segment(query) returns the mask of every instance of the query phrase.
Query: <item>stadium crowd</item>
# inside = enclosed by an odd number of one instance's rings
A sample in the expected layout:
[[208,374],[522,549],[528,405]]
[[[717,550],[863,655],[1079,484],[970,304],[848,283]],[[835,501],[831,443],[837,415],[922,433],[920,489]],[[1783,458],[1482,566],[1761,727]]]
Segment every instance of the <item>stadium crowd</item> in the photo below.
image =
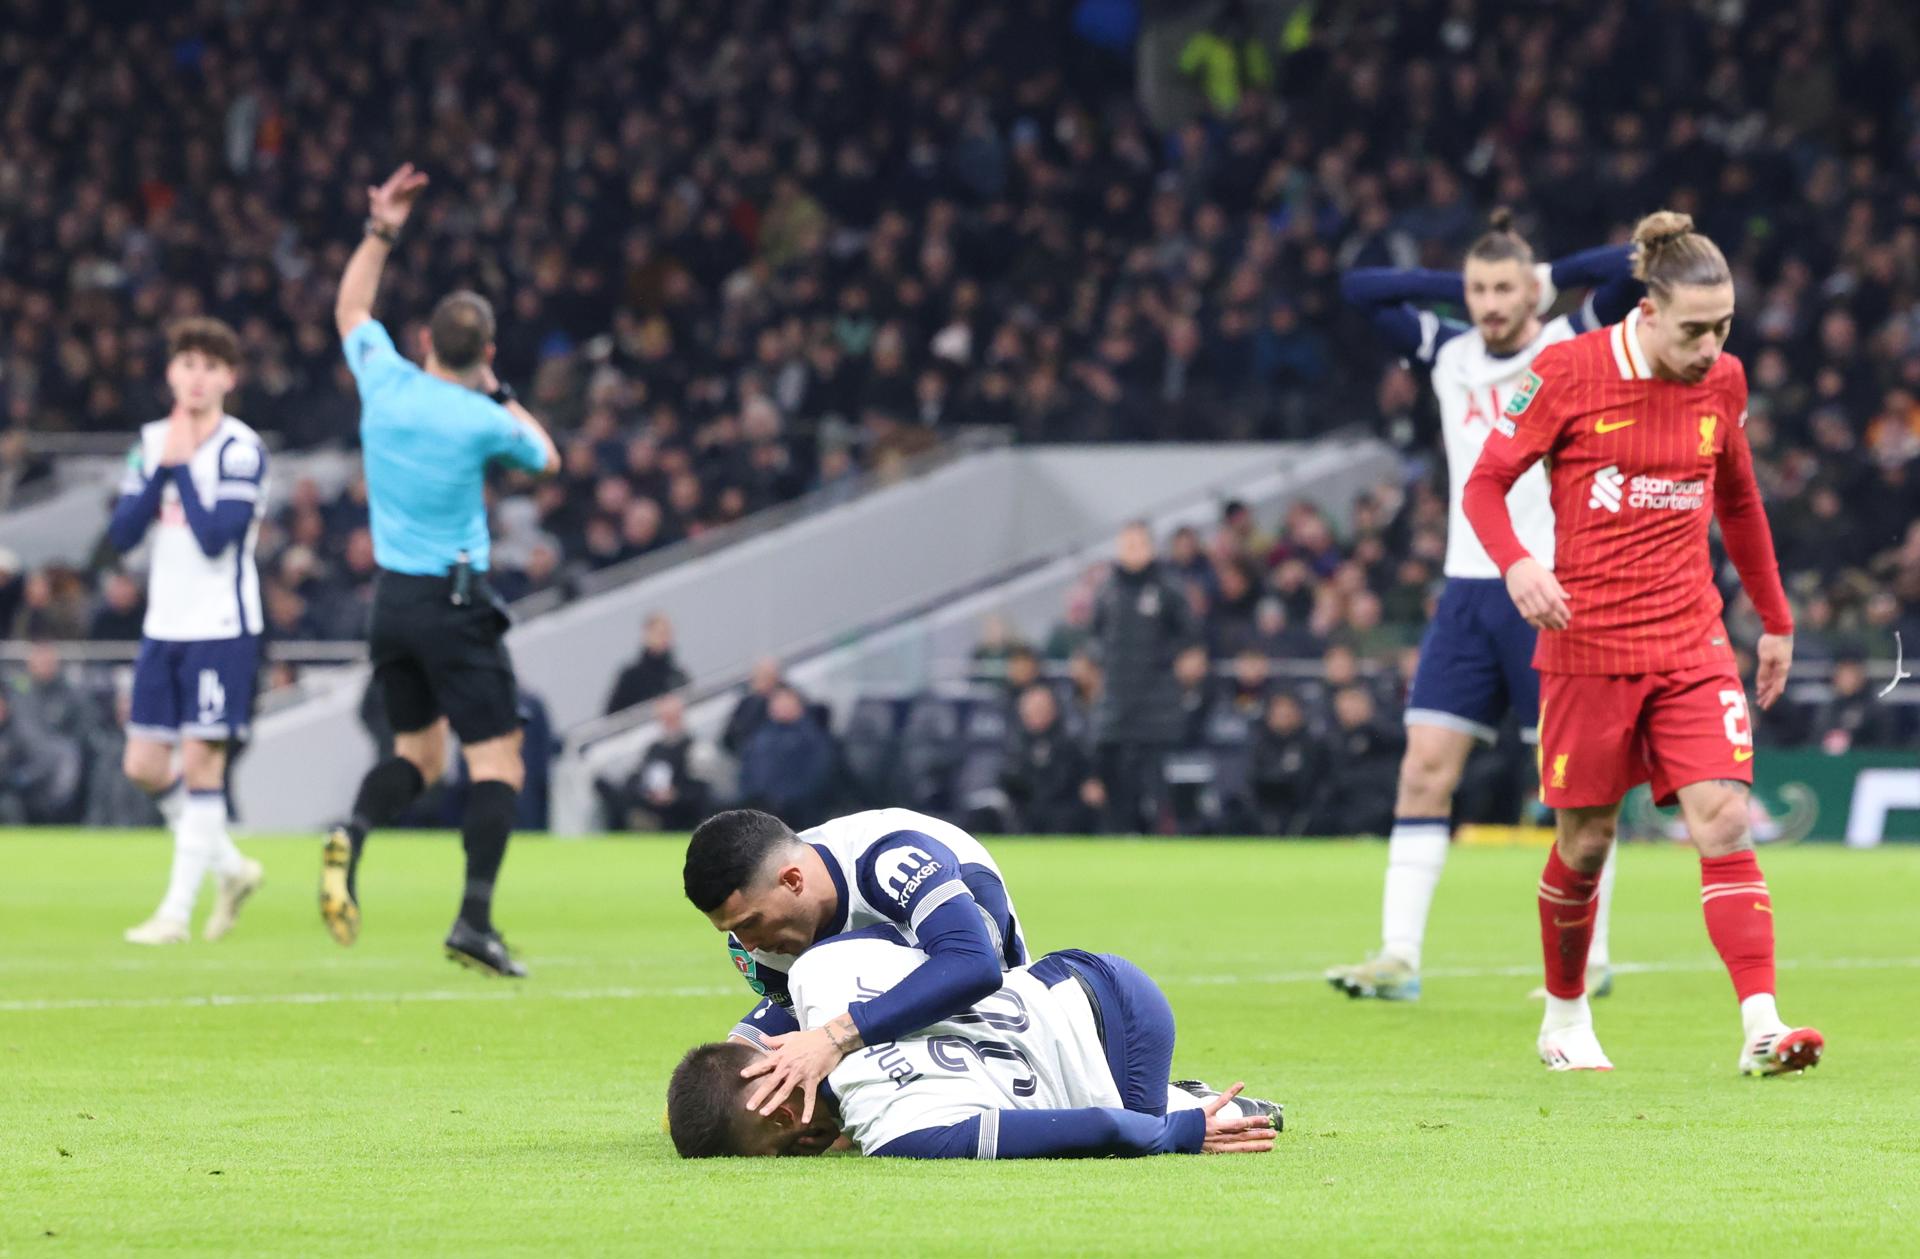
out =
[[[0,488],[41,475],[27,433],[128,430],[163,411],[159,333],[170,317],[212,312],[241,330],[248,366],[234,411],[292,448],[353,444],[357,403],[328,322],[334,277],[358,230],[358,192],[404,156],[431,170],[435,186],[381,303],[403,345],[434,294],[468,283],[496,297],[502,322],[498,368],[562,436],[566,471],[547,485],[499,484],[500,578],[510,594],[531,593],[901,458],[962,424],[1006,425],[1026,440],[1286,438],[1366,424],[1407,451],[1406,483],[1381,489],[1340,526],[1305,513],[1227,561],[1208,539],[1166,539],[1167,559],[1203,589],[1212,653],[1311,656],[1342,647],[1388,663],[1413,642],[1436,575],[1445,516],[1428,391],[1339,304],[1338,275],[1350,265],[1454,265],[1491,204],[1511,205],[1543,256],[1612,240],[1656,202],[1692,212],[1732,259],[1742,308],[1731,348],[1749,363],[1752,440],[1808,658],[1890,654],[1893,629],[1920,643],[1920,35],[1892,0],[1502,6],[1438,0],[1357,0],[1293,25],[1240,75],[1206,77],[1211,112],[1156,131],[1136,97],[1132,61],[1100,47],[1073,3],[597,0],[559,23],[514,0],[364,10],[269,0],[165,9],[25,0],[0,38]],[[272,633],[284,639],[357,637],[373,566],[360,485],[326,502],[311,484],[279,484],[263,556]],[[0,632],[28,640],[132,637],[140,589],[107,562],[24,573],[0,555]],[[1248,5],[1214,4],[1216,44],[1246,37]],[[1751,638],[1750,609],[1734,604],[1737,637]]]

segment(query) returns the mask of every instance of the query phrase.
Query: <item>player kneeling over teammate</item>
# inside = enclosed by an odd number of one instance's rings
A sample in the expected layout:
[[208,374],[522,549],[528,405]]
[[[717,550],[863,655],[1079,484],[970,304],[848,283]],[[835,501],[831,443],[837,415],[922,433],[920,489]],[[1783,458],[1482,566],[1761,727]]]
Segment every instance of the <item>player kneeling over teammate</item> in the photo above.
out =
[[[1734,663],[1712,570],[1708,525],[1717,515],[1727,553],[1763,623],[1756,688],[1762,710],[1780,698],[1791,665],[1793,626],[1745,434],[1747,384],[1739,359],[1723,352],[1734,314],[1734,285],[1723,253],[1683,215],[1662,211],[1643,220],[1635,230],[1635,271],[1650,293],[1621,323],[1546,348],[1535,358],[1531,378],[1507,405],[1465,488],[1464,510],[1523,616],[1542,631],[1534,662],[1542,677],[1542,799],[1557,810],[1557,839],[1539,886],[1538,907],[1549,994],[1537,1050],[1553,1069],[1611,1069],[1594,1033],[1583,976],[1596,917],[1596,891],[1626,792],[1650,780],[1656,804],[1678,804],[1700,857],[1705,924],[1739,997],[1744,1032],[1739,1069],[1754,1076],[1799,1071],[1818,1063],[1824,1046],[1819,1031],[1786,1025],[1776,1009],[1773,906],[1753,849],[1748,807],[1754,749],[1745,693]],[[1547,457],[1555,528],[1556,570],[1548,570],[1516,537],[1506,494],[1517,478]]]
[[[963,1011],[1000,986],[1002,972],[1030,960],[1009,891],[993,858],[976,839],[945,821],[904,809],[871,810],[834,819],[798,835],[771,814],[743,808],[717,814],[697,828],[690,839],[683,876],[687,897],[726,937],[734,966],[763,1000],[734,1027],[730,1037],[766,1051],[757,1071],[767,1076],[753,1100],[757,1106],[798,1086],[808,1098],[843,1058],[868,1044],[883,1043]],[[788,980],[793,964],[818,941],[875,925],[893,926],[929,959],[908,981],[874,999],[851,1003],[838,1016],[804,1032],[794,1017]]]
[[[174,401],[168,417],[145,424],[129,461],[107,536],[118,551],[131,551],[151,535],[147,609],[135,672],[123,768],[129,779],[152,795],[174,834],[172,873],[164,897],[152,918],[124,932],[129,944],[162,945],[184,942],[201,881],[209,871],[216,877],[216,903],[204,926],[205,939],[216,940],[232,929],[241,907],[263,881],[262,866],[239,852],[229,834],[225,778],[229,742],[245,738],[253,700],[263,621],[254,552],[266,494],[267,455],[256,432],[224,411],[225,398],[234,390],[239,354],[237,335],[220,320],[193,317],[171,328],[166,379]],[[174,772],[174,745],[179,744],[180,771]]]
[[[822,1153],[844,1133],[867,1155],[915,1158],[1125,1157],[1165,1153],[1258,1153],[1270,1151],[1283,1121],[1279,1104],[1236,1097],[1242,1085],[1219,1094],[1193,1081],[1169,1083],[1176,1028],[1166,997],[1142,970],[1118,956],[1064,950],[1008,972],[1003,986],[965,1011],[902,1038],[851,1054],[834,1069],[817,1104],[796,1087],[758,1113],[744,1104],[757,1082],[744,1076],[759,1056],[752,1047],[734,1042],[700,1045],[689,1052],[672,1075],[668,1093],[669,1129],[682,1157],[808,1155]],[[823,1027],[850,1004],[880,996],[927,962],[896,930],[883,924],[817,943],[796,961],[789,976],[794,1011],[805,1028]]]

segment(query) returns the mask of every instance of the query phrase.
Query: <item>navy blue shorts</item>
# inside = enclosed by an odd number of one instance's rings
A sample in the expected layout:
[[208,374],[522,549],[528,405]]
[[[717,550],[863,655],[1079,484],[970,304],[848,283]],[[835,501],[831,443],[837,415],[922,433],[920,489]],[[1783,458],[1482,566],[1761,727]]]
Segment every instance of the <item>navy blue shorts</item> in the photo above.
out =
[[1145,972],[1123,957],[1071,949],[1052,952],[1033,964],[1029,971],[1049,985],[1070,978],[1065,972],[1069,969],[1086,984],[1110,1070],[1127,1110],[1156,1116],[1165,1115],[1175,1039],[1175,1018],[1165,995]]
[[1405,715],[1406,725],[1424,724],[1462,731],[1490,743],[1497,739],[1499,724],[1510,710],[1519,719],[1524,739],[1537,739],[1540,686],[1532,664],[1537,632],[1517,611],[1501,579],[1447,579],[1434,618],[1422,638],[1419,663]]
[[245,635],[231,639],[200,641],[165,641],[142,638],[134,670],[128,736],[170,743],[182,737],[214,742],[245,739],[250,722],[261,643],[257,636]]

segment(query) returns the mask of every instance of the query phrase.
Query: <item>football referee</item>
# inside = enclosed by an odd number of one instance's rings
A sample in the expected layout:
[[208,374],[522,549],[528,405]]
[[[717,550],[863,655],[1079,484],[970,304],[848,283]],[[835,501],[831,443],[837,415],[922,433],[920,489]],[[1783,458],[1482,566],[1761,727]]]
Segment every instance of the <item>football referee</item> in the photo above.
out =
[[336,941],[350,946],[358,935],[357,870],[368,831],[397,817],[444,770],[448,726],[460,739],[471,785],[462,825],[466,878],[459,913],[445,942],[448,957],[493,975],[524,976],[491,922],[491,902],[524,776],[514,674],[503,639],[510,620],[487,580],[490,542],[484,495],[485,466],[496,459],[530,471],[553,472],[560,460],[550,436],[493,373],[495,322],[489,302],[473,292],[453,292],[436,304],[423,340],[424,371],[404,358],[371,312],[383,267],[428,177],[406,164],[369,194],[369,219],[342,277],[334,314],[360,395],[362,443],[378,572],[368,638],[375,679],[395,733],[395,755],[372,768],[361,784],[349,821],[331,831],[324,848],[320,898],[322,917]]

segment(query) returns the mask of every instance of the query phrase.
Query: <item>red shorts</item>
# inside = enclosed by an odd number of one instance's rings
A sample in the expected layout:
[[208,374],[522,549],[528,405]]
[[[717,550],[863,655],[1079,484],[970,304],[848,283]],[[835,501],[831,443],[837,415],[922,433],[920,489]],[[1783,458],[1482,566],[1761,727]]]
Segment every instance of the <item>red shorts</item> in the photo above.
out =
[[1669,808],[1684,785],[1723,778],[1752,783],[1753,742],[1744,688],[1730,665],[1713,663],[1675,672],[1619,676],[1543,673],[1539,748],[1542,802],[1554,808],[1602,807],[1620,802],[1634,786],[1651,781],[1655,803]]

